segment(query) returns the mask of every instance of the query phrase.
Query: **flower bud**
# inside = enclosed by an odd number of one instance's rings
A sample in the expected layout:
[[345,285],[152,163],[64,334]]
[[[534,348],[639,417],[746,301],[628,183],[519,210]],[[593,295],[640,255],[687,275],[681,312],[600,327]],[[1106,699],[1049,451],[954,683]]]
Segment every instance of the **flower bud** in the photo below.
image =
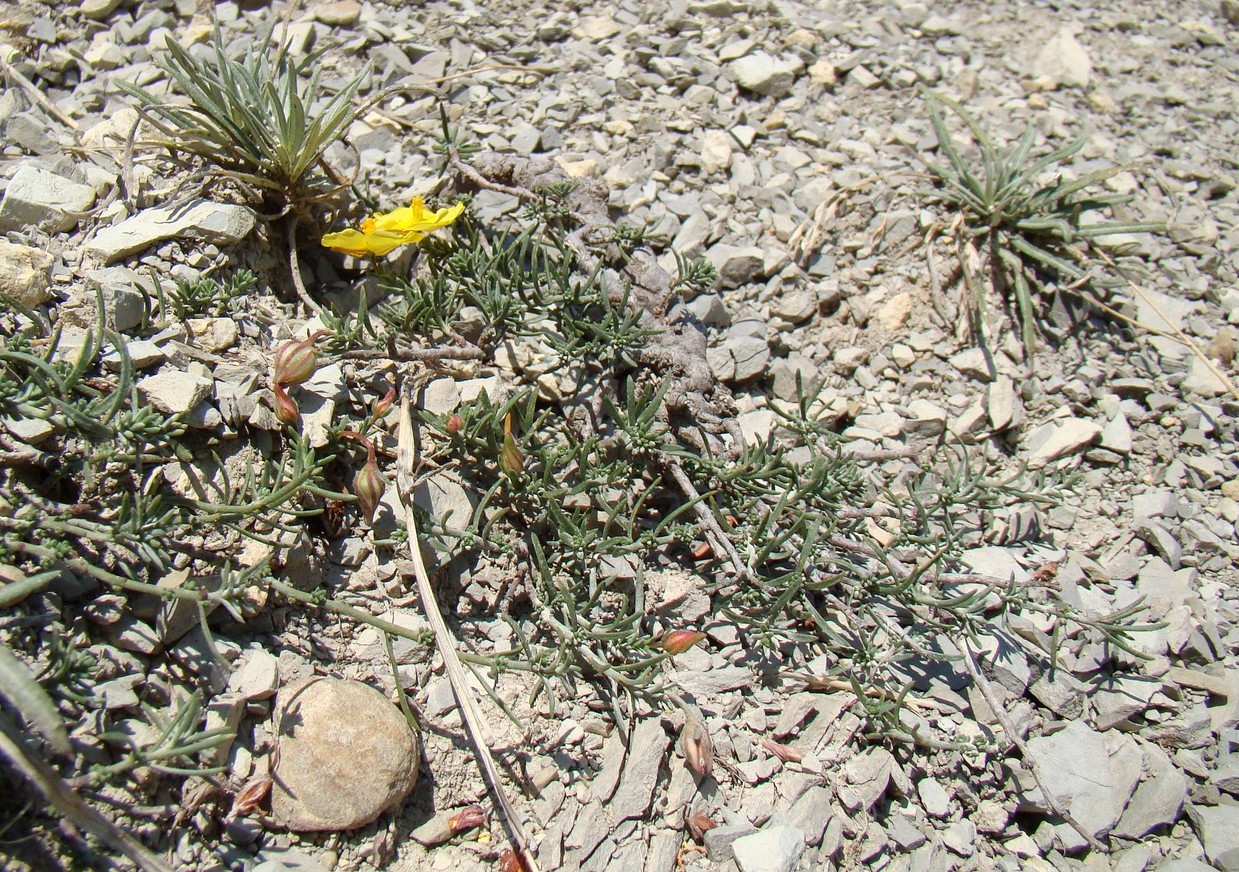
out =
[[318,366],[318,361],[315,344],[318,338],[325,335],[325,331],[317,331],[303,340],[290,340],[279,347],[275,353],[273,363],[273,381],[278,386],[285,386],[303,383],[312,377]]
[[674,630],[667,633],[658,641],[657,645],[670,654],[677,655],[686,651],[705,638],[705,634],[700,632],[685,630]]
[[686,721],[681,734],[681,749],[690,768],[700,776],[705,777],[712,773],[714,752],[712,741],[707,730],[698,715],[692,712],[686,711]]
[[458,414],[451,414],[446,421],[446,427],[449,432],[458,432],[463,428],[464,424],[463,418]]
[[512,433],[512,416],[509,412],[504,421],[504,438],[500,458],[500,464],[502,469],[509,474],[513,475],[521,470],[523,466],[524,456],[518,447]]
[[386,415],[392,408],[396,394],[395,388],[388,391],[375,405],[373,414],[375,418],[380,418]]
[[386,490],[387,483],[377,465],[374,449],[371,447],[367,461],[355,478],[354,485],[354,491],[361,511],[368,524],[372,522],[374,514]]
[[299,408],[296,402],[287,394],[282,385],[277,382],[274,386],[274,390],[276,401],[275,409],[276,417],[283,423],[294,428],[299,422]]

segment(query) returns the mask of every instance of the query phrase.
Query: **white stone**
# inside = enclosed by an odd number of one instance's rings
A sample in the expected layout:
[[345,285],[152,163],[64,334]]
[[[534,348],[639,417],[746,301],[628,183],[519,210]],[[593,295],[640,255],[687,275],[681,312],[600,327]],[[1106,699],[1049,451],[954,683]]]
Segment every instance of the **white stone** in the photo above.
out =
[[95,201],[95,190],[89,186],[75,182],[31,164],[23,164],[10,180],[0,204],[0,231],[16,230],[28,225],[52,233],[72,230],[79,221],[77,214],[88,210]]
[[1045,43],[1037,54],[1033,67],[1034,74],[1038,76],[1049,76],[1062,85],[1068,87],[1087,87],[1091,78],[1092,64],[1084,47],[1069,28],[1063,28]]
[[101,229],[86,246],[86,252],[108,263],[147,248],[156,243],[170,238],[187,237],[218,245],[231,245],[246,237],[255,227],[255,213],[247,207],[199,199],[180,206],[166,206],[145,210],[119,223]]
[[1030,433],[1027,440],[1027,466],[1033,469],[1041,467],[1052,461],[1078,452],[1089,446],[1100,437],[1102,428],[1094,422],[1075,418],[1069,418],[1045,424]]
[[161,412],[172,415],[188,413],[211,392],[213,381],[185,372],[170,370],[146,377],[137,382],[138,391],[147,402]]
[[728,70],[738,86],[742,89],[766,96],[781,97],[790,93],[795,80],[795,72],[793,67],[785,61],[775,58],[766,52],[759,50],[748,54],[728,64]]
[[[1139,768],[1134,773],[1128,769],[1125,750],[1130,748],[1130,739],[1120,737],[1125,743],[1107,743],[1107,736],[1092,730],[1081,721],[1072,721],[1063,730],[1048,736],[1039,736],[1028,741],[1028,748],[1048,789],[1084,828],[1094,835],[1100,835],[1110,831],[1118,821],[1139,777]],[[1041,808],[1047,808],[1038,789],[1033,795],[1041,801],[1033,803]]]
[[719,172],[727,168],[730,163],[732,152],[732,139],[726,132],[718,130],[710,130],[705,133],[701,150],[702,172],[707,175]]
[[796,869],[805,848],[805,836],[803,831],[789,826],[769,826],[759,832],[739,838],[731,846],[735,862],[742,872],[791,872]]
[[45,302],[50,296],[50,273],[53,262],[52,255],[42,249],[10,242],[0,237],[0,292],[24,307],[32,308]]

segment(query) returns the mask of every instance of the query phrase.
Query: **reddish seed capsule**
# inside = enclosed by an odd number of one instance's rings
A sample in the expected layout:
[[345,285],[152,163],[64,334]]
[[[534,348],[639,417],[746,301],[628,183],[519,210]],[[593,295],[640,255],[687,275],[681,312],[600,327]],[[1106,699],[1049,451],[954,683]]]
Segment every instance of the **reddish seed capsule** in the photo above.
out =
[[450,817],[448,821],[448,829],[455,835],[486,825],[487,817],[484,810],[479,806],[474,805],[463,809]]
[[681,654],[706,638],[704,633],[686,630],[673,630],[664,635],[657,644],[664,650],[673,655]]
[[376,418],[385,416],[392,408],[396,394],[395,388],[388,391],[376,404],[374,408],[374,415]]
[[371,447],[366,464],[356,476],[354,484],[354,491],[362,514],[368,524],[372,523],[373,517],[386,490],[387,482],[378,468],[373,447]]
[[762,747],[769,751],[785,763],[790,762],[798,763],[802,761],[804,755],[801,750],[793,746],[779,743],[767,738],[762,740]]
[[275,412],[278,419],[283,423],[291,427],[295,427],[299,420],[299,408],[297,404],[278,382],[274,387],[276,402]]
[[276,350],[273,362],[273,380],[276,386],[285,386],[303,383],[312,377],[317,368],[318,360],[315,345],[317,339],[326,334],[326,331],[317,331],[305,339],[286,342]]

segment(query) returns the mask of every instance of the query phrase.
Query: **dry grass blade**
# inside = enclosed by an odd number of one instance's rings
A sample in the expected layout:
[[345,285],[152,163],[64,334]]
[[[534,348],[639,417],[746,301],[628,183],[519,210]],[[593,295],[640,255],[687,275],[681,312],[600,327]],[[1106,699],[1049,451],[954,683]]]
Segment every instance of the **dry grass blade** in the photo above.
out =
[[498,768],[488,746],[495,741],[472,697],[461,662],[456,651],[456,642],[442,615],[422,557],[413,504],[415,441],[411,417],[409,396],[406,392],[402,399],[400,415],[397,464],[397,490],[404,513],[411,556],[424,611],[434,633],[437,648],[444,661],[445,669],[486,781],[496,803],[501,810],[504,824],[514,848],[528,872],[537,872],[538,867],[530,849],[530,842],[503,786]]

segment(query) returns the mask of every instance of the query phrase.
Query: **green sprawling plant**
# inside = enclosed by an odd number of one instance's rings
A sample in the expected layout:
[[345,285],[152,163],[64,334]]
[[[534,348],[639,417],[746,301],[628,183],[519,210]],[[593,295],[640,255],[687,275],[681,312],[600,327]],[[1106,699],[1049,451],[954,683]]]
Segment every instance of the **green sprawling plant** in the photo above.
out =
[[[1026,353],[1031,356],[1036,349],[1038,308],[1035,297],[1056,292],[1072,293],[1096,306],[1108,290],[1119,282],[1092,253],[1108,237],[1139,232],[1164,232],[1165,224],[1092,221],[1091,214],[1130,202],[1133,195],[1091,192],[1087,190],[1128,169],[1120,165],[1096,170],[1078,178],[1046,177],[1082,149],[1083,139],[1050,151],[1034,154],[1035,129],[1030,126],[1016,144],[1004,151],[958,103],[926,89],[924,93],[931,123],[946,164],[928,165],[939,186],[932,196],[957,210],[963,228],[955,235],[959,267],[968,298],[967,308],[973,332],[978,338],[982,333],[986,273],[996,291],[1015,302],[1015,316]],[[962,120],[972,134],[979,152],[980,168],[956,147],[939,107],[946,106]]]
[[[78,347],[64,347],[64,333],[43,334],[36,319],[17,319],[8,306],[0,307],[0,418],[25,423],[32,445],[4,438],[0,476],[0,674],[0,699],[46,740],[53,751],[73,756],[65,722],[91,716],[102,729],[82,740],[97,746],[72,780],[73,787],[88,790],[151,770],[177,774],[218,772],[209,753],[232,738],[232,729],[206,728],[203,692],[175,692],[167,699],[140,699],[137,715],[126,719],[106,709],[99,687],[105,672],[91,651],[94,640],[81,621],[60,627],[62,602],[56,589],[74,577],[75,609],[88,609],[96,599],[119,595],[122,610],[132,609],[132,598],[146,596],[163,602],[164,627],[182,627],[167,643],[197,625],[214,653],[208,618],[218,607],[240,622],[266,597],[255,595],[268,575],[266,562],[244,567],[237,560],[246,539],[274,543],[283,533],[299,531],[298,516],[321,511],[323,498],[351,499],[327,488],[326,472],[339,453],[338,442],[316,450],[291,433],[262,449],[234,445],[231,459],[188,437],[183,422],[142,402],[123,337],[106,330],[87,331]],[[184,462],[205,474],[192,494],[170,488],[165,472]],[[17,750],[5,754],[34,755],[7,715],[0,711],[0,731]]]
[[269,196],[277,207],[294,206],[322,196],[336,186],[324,171],[323,153],[343,135],[355,117],[354,97],[369,67],[329,95],[321,85],[323,48],[294,59],[286,45],[272,45],[273,24],[241,58],[235,58],[217,25],[207,57],[201,59],[171,39],[154,60],[190,102],[174,102],[134,84],[120,81],[119,85],[136,98],[143,117],[167,138],[160,143],[174,152],[186,154]]

